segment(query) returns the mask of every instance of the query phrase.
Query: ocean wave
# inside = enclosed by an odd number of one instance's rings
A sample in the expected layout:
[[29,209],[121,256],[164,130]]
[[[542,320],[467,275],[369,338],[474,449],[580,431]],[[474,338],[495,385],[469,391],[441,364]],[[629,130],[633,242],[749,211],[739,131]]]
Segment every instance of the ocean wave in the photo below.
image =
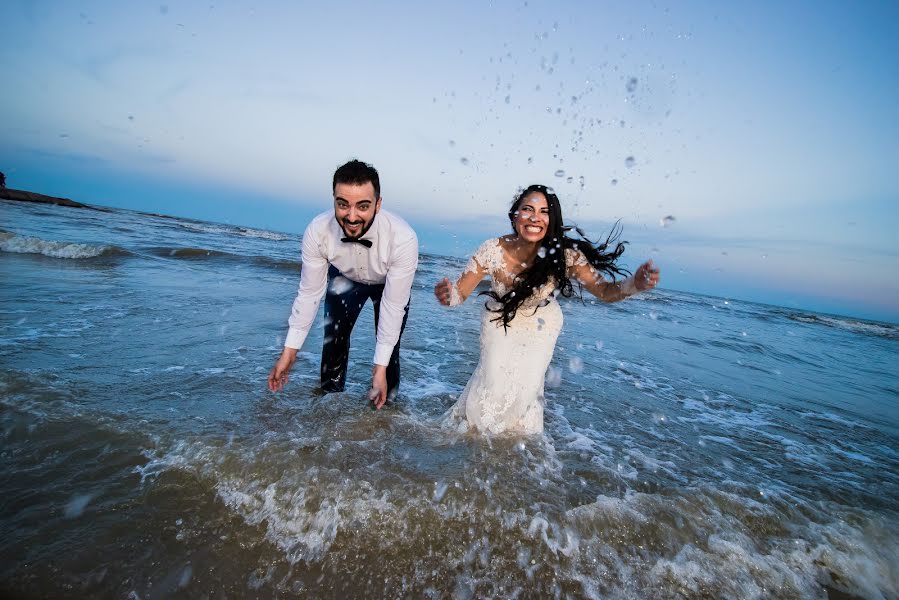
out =
[[297,260],[280,259],[268,256],[236,254],[224,251],[198,247],[164,247],[150,247],[141,249],[142,252],[161,258],[197,261],[209,260],[242,263],[284,271],[299,272],[302,264]]
[[128,254],[128,251],[113,245],[92,244],[46,240],[36,237],[18,235],[11,232],[0,230],[0,251],[12,253],[31,254],[38,254],[49,257],[67,259],[89,259],[101,256],[122,255]]
[[295,259],[293,260],[280,259],[266,256],[254,256],[250,259],[257,265],[278,270],[281,270],[299,273],[301,269],[301,262]]
[[[160,515],[168,526],[173,522],[190,550],[206,543],[204,530],[224,535],[251,556],[265,556],[279,573],[261,571],[247,583],[253,589],[277,580],[328,596],[346,587],[346,597],[356,596],[376,572],[384,595],[427,597],[426,589],[454,589],[461,597],[519,596],[551,596],[560,585],[586,597],[769,597],[820,598],[831,588],[868,598],[895,597],[899,587],[891,564],[896,552],[896,525],[890,515],[820,500],[812,502],[765,487],[725,483],[667,486],[655,492],[618,488],[584,470],[580,486],[570,486],[571,471],[564,468],[550,442],[442,437],[436,430],[393,418],[378,425],[375,415],[349,416],[330,399],[317,406],[344,425],[251,434],[162,440],[113,438],[114,450],[128,457],[130,471],[139,476],[145,494],[164,493],[180,511],[194,511],[196,497],[214,497],[225,512],[203,513],[204,527],[194,525],[180,512]],[[340,564],[352,569],[331,587],[319,589],[306,572],[330,572]],[[71,514],[90,506],[92,490],[86,488],[61,506]],[[134,440],[144,447],[144,460],[134,467]],[[389,431],[391,443],[385,448],[383,434]]]
[[242,259],[244,257],[226,252],[204,248],[190,247],[150,247],[143,250],[152,255],[164,258],[189,259],[224,258]]
[[899,339],[899,327],[884,323],[876,323],[849,318],[801,313],[789,314],[789,319],[808,324],[817,324],[849,331],[866,335],[870,335],[892,339]]
[[238,227],[236,232],[237,234],[245,237],[258,238],[276,241],[286,241],[292,239],[292,236],[276,232],[266,230],[262,230],[244,227]]
[[221,234],[236,235],[244,237],[264,239],[272,241],[286,241],[292,239],[292,236],[285,234],[271,231],[239,226],[234,227],[226,225],[186,221],[179,221],[178,226],[192,231],[217,235]]

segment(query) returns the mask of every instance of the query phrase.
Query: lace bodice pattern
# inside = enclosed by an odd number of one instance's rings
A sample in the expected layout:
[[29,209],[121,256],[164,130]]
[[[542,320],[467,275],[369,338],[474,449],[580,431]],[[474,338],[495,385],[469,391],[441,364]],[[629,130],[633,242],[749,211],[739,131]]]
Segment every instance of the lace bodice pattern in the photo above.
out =
[[[491,290],[500,296],[504,295],[514,287],[516,275],[520,269],[514,269],[507,265],[502,247],[499,238],[493,238],[483,243],[469,260],[465,272],[477,272],[479,268],[491,277]],[[531,296],[521,304],[520,308],[533,308],[545,303],[552,296],[556,288],[556,281],[551,278],[548,282],[533,292]],[[567,269],[576,266],[588,265],[588,261],[582,252],[575,249],[567,248],[564,252]]]

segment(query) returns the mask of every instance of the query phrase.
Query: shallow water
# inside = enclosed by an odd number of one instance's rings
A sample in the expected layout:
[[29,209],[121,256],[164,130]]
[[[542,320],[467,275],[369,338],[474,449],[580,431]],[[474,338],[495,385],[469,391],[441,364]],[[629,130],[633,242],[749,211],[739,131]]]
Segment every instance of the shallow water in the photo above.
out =
[[549,373],[546,434],[525,439],[455,434],[443,419],[477,362],[480,301],[450,311],[438,306],[429,291],[440,277],[459,273],[461,260],[423,255],[402,348],[403,384],[394,407],[374,413],[364,400],[373,346],[371,309],[367,307],[357,324],[346,393],[316,395],[321,329],[315,327],[284,392],[272,395],[264,382],[283,341],[286,319],[298,282],[298,236],[122,211],[101,212],[2,202],[0,206],[0,459],[0,593],[21,597],[356,597],[821,598],[842,592],[865,598],[899,598],[899,427],[898,328],[891,325],[662,290],[617,305],[564,302],[565,326]]

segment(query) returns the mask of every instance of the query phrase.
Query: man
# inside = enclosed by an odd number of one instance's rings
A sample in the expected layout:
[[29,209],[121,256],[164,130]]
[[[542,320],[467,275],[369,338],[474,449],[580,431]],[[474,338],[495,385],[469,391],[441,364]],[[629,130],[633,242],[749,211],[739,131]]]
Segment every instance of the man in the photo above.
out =
[[413,279],[418,261],[418,241],[415,233],[405,221],[381,208],[380,184],[377,171],[370,165],[357,160],[352,160],[337,169],[333,178],[334,213],[326,212],[315,217],[305,230],[302,240],[302,268],[298,294],[293,304],[285,346],[268,379],[269,390],[278,391],[288,382],[290,370],[315,318],[321,298],[325,295],[324,334],[321,367],[321,387],[325,393],[344,390],[351,331],[367,298],[373,300],[376,334],[371,398],[377,410],[396,395],[400,377],[399,358],[400,338],[406,323]]

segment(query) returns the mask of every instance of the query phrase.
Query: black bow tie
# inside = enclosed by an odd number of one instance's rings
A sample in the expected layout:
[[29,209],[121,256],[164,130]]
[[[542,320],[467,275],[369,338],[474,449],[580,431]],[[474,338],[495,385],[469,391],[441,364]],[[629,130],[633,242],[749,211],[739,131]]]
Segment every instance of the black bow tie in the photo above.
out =
[[362,245],[368,248],[372,247],[373,243],[371,240],[358,238],[344,237],[340,240],[345,243],[357,243]]

